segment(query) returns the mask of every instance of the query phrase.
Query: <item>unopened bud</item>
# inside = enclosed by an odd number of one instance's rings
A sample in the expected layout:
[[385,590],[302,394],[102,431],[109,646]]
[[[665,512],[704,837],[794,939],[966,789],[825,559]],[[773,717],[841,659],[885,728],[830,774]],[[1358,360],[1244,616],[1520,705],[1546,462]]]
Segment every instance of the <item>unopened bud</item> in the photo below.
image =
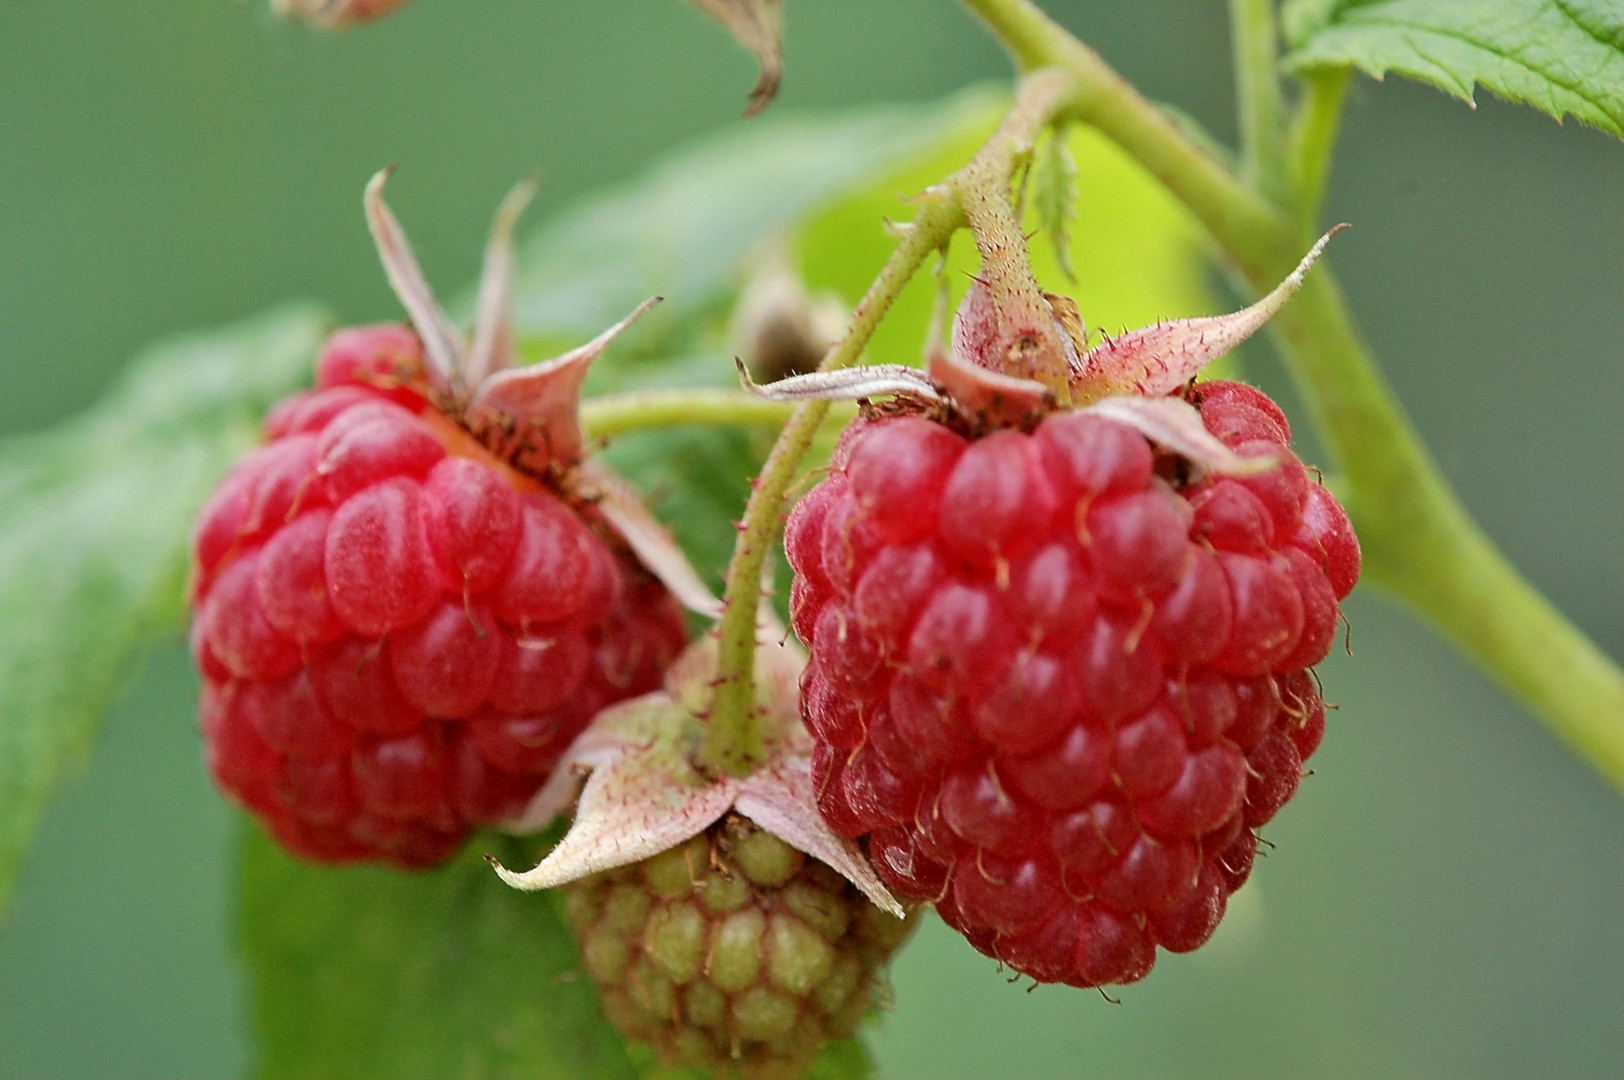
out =
[[733,315],[731,335],[754,380],[764,384],[816,370],[828,350],[839,340],[848,317],[844,303],[832,293],[811,294],[783,250],[776,247],[765,256],[741,294]]

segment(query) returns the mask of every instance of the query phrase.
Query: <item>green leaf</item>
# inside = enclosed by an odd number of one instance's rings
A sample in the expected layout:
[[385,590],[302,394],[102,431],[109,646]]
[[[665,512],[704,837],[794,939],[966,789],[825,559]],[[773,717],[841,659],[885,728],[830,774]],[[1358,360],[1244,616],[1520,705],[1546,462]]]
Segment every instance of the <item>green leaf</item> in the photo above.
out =
[[[529,338],[590,338],[652,294],[668,298],[646,321],[656,327],[692,327],[695,313],[714,312],[735,293],[751,260],[775,234],[787,231],[816,211],[893,170],[962,137],[967,127],[983,125],[994,95],[983,89],[961,93],[940,104],[871,108],[829,117],[771,116],[701,141],[659,164],[641,179],[574,205],[530,235],[519,251],[514,313],[520,333]],[[733,379],[731,359],[722,355],[718,379]],[[658,351],[673,356],[670,341],[658,341]],[[640,327],[641,341],[655,340]]]
[[875,1070],[872,1059],[860,1039],[852,1038],[828,1045],[813,1065],[804,1080],[862,1080],[873,1075]]
[[241,917],[259,1037],[259,1078],[268,1080],[631,1080],[639,1075],[617,1034],[604,1018],[553,895],[521,893],[500,884],[481,855],[486,850],[515,865],[535,861],[535,845],[491,835],[480,836],[454,861],[434,873],[411,874],[377,868],[317,868],[287,857],[256,828],[247,828],[243,850]]
[[1061,270],[1069,280],[1076,281],[1076,272],[1071,260],[1071,231],[1076,219],[1078,192],[1078,166],[1068,146],[1065,129],[1055,129],[1045,140],[1036,153],[1028,180],[1032,211],[1052,246]]
[[1509,100],[1533,106],[1560,120],[1567,115],[1624,138],[1624,11],[1615,0],[1299,0],[1286,9],[1285,27],[1293,49],[1286,62],[1295,69],[1351,65],[1379,79],[1390,70],[1431,84],[1469,102],[1477,84]]
[[255,440],[265,408],[307,376],[325,323],[319,311],[285,309],[236,327],[161,344],[147,352],[93,410],[44,434],[24,436],[0,444],[0,624],[6,628],[0,659],[0,868],[1,907],[41,809],[66,769],[83,761],[105,707],[147,639],[178,628],[191,518],[229,463]]

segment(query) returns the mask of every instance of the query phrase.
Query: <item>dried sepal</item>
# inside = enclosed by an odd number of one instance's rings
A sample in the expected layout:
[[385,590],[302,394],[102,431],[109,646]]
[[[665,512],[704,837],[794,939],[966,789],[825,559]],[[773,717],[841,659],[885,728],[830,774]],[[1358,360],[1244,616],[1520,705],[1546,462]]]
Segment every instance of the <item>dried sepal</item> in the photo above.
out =
[[518,220],[535,195],[540,184],[532,177],[515,186],[500,205],[494,219],[484,258],[477,300],[473,341],[461,373],[467,389],[481,386],[491,374],[513,366],[516,358],[512,330],[511,301],[514,273],[513,236]]
[[364,197],[366,217],[390,286],[404,307],[423,345],[428,367],[426,374],[432,389],[443,395],[453,395],[466,348],[464,339],[435,297],[422,271],[403,229],[384,199],[384,189],[394,170],[392,166],[376,173],[366,186]]
[[1087,327],[1079,308],[1074,299],[1063,295],[1045,292],[1044,296],[1054,313],[1056,319],[1077,352],[1078,362],[1080,366],[1082,352],[1086,349]]
[[1262,327],[1293,296],[1331,238],[1348,225],[1342,223],[1329,231],[1314,244],[1292,272],[1276,288],[1258,302],[1228,315],[1173,320],[1134,330],[1103,341],[1083,357],[1081,370],[1072,380],[1073,401],[1080,404],[1114,394],[1167,395],[1192,378],[1213,361],[1233,349]]
[[877,906],[902,919],[906,912],[878,879],[872,866],[853,842],[832,832],[817,807],[817,793],[808,753],[784,756],[745,782],[735,804],[736,811],[780,838],[791,846],[830,865],[868,897]]
[[[1032,288],[1030,297],[1022,290],[1012,289],[1007,279],[975,277],[954,314],[951,338],[951,354],[962,363],[1017,378],[1062,388],[1082,369],[1073,330],[1082,324],[1073,304],[1064,318],[1057,308],[1054,296]],[[1069,327],[1066,317],[1077,316]]]
[[742,360],[735,360],[743,388],[752,395],[765,400],[780,402],[822,401],[855,401],[887,396],[907,398],[926,403],[944,403],[946,399],[941,388],[919,369],[901,365],[873,365],[814,372],[782,379],[766,384],[755,383]]
[[571,465],[581,460],[587,444],[578,417],[581,388],[591,366],[618,336],[663,299],[654,296],[638,306],[634,311],[587,343],[545,363],[493,372],[475,389],[464,410],[464,423],[479,437],[500,446],[505,457],[519,465],[542,472],[560,465]]
[[1002,356],[995,352],[1000,336],[1000,321],[996,305],[989,289],[978,279],[972,281],[953,316],[950,341],[952,353],[964,363],[991,370],[1002,370]]
[[542,476],[578,464],[587,446],[578,418],[581,388],[591,365],[623,331],[661,301],[653,297],[594,339],[546,363],[518,367],[510,309],[514,273],[513,235],[518,219],[536,191],[535,180],[525,180],[508,193],[495,216],[483,265],[471,346],[435,298],[404,232],[383,196],[392,169],[377,173],[365,189],[366,215],[388,278],[422,342],[427,365],[425,377],[442,405],[499,456]]
[[709,636],[694,645],[668,669],[666,689],[604,710],[568,750],[554,776],[511,829],[533,832],[568,807],[577,784],[580,792],[574,820],[562,841],[531,871],[515,871],[492,862],[503,882],[525,891],[547,888],[652,857],[701,833],[733,809],[799,850],[832,866],[881,908],[901,918],[905,914],[851,840],[833,832],[818,812],[810,771],[811,742],[799,717],[798,682],[806,658],[797,645],[762,638],[758,643],[757,711],[770,754],[766,764],[748,777],[710,776],[693,765],[704,736],[703,710],[709,703],[716,667],[716,644]]
[[536,804],[516,826],[522,830],[543,825],[569,804],[557,805],[571,775],[586,772],[572,826],[561,841],[536,868],[518,873],[493,863],[503,882],[522,890],[548,889],[597,872],[640,861],[683,843],[719,819],[738,797],[735,783],[713,783],[689,762],[700,733],[697,720],[675,705],[668,693],[658,692],[611,707],[600,714],[566,754],[554,776],[566,779],[543,789]]
[[633,488],[606,469],[585,464],[586,439],[578,417],[582,388],[591,366],[623,331],[661,301],[655,296],[589,342],[543,364],[519,367],[510,310],[514,273],[513,236],[518,220],[537,190],[534,178],[520,183],[506,197],[495,215],[483,264],[472,344],[468,344],[435,298],[401,227],[382,195],[391,169],[374,175],[364,196],[367,215],[385,270],[422,343],[429,363],[425,376],[442,409],[498,457],[597,504],[604,519],[619,532],[642,562],[689,608],[713,617],[720,607],[669,533],[655,520]]
[[323,29],[339,29],[380,18],[405,5],[410,0],[271,0],[272,9],[279,15],[300,20]]
[[1106,398],[1080,410],[1133,428],[1148,439],[1175,453],[1208,472],[1224,475],[1251,475],[1267,471],[1279,463],[1274,456],[1245,457],[1237,454],[1206,429],[1198,410],[1177,397],[1145,397],[1134,395],[1119,395]]
[[1025,426],[1039,416],[1055,410],[1058,406],[1055,396],[1048,388],[1033,380],[1018,378],[969,362],[955,349],[933,351],[926,362],[929,378],[941,386],[957,411],[979,426]]
[[576,492],[593,502],[603,516],[627,542],[638,559],[687,609],[711,618],[719,617],[722,604],[700,577],[670,531],[657,520],[634,488],[618,475],[590,461],[584,461],[577,471]]
[[754,54],[760,65],[760,75],[751,92],[744,115],[747,119],[763,110],[775,97],[781,84],[783,70],[781,48],[783,21],[782,0],[691,0],[695,5],[724,25],[738,41]]

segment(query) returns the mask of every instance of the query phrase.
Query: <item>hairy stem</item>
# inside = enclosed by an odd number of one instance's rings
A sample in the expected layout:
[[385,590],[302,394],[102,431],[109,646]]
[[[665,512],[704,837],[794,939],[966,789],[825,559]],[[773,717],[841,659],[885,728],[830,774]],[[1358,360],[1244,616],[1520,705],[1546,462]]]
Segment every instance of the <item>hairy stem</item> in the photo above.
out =
[[1248,277],[1288,257],[1294,258],[1294,238],[1285,214],[1236,178],[1225,165],[1188,138],[1165,112],[1145,99],[1094,51],[1078,41],[1028,0],[963,0],[998,36],[1023,70],[1054,66],[1065,70],[1071,81],[1062,116],[1090,124],[1124,148],[1198,215]]
[[[1275,319],[1288,362],[1313,416],[1345,471],[1353,516],[1364,546],[1370,576],[1435,623],[1454,643],[1523,701],[1548,727],[1611,781],[1624,790],[1624,672],[1532,588],[1483,535],[1447,484],[1386,384],[1353,324],[1329,267],[1320,267]],[[1079,43],[1027,0],[962,0],[991,26],[1023,68],[1060,66],[1073,80],[1067,113],[1096,127],[1152,172],[1201,219],[1239,271],[1261,293],[1291,270],[1323,190],[1345,85],[1333,78],[1311,82],[1292,145],[1297,214],[1294,221],[1188,140],[1165,115],[1138,95],[1091,50]]]
[[1000,127],[971,162],[947,181],[959,196],[981,258],[980,279],[991,294],[998,315],[1008,374],[1039,381],[1064,398],[1070,381],[1060,326],[1033,275],[1027,241],[1010,195],[1011,176],[1017,162],[1030,157],[1036,137],[1051,123],[1066,99],[1071,81],[1063,71],[1047,69],[1029,73],[1023,80],[1016,103]]
[[582,403],[579,418],[589,438],[606,439],[626,432],[686,425],[780,425],[792,414],[791,406],[758,398],[739,390],[698,388],[639,391],[590,398]]
[[1309,72],[1305,77],[1303,93],[1292,127],[1289,144],[1291,179],[1299,235],[1305,240],[1319,233],[1319,220],[1350,75],[1348,68],[1323,68]]
[[[756,712],[754,678],[757,619],[763,568],[778,535],[785,494],[830,406],[828,402],[814,401],[798,405],[781,433],[752,489],[727,574],[723,614],[714,631],[720,643],[716,683],[698,763],[713,772],[745,775],[764,762],[765,748]],[[917,216],[855,310],[845,336],[826,356],[820,369],[833,370],[854,364],[894,301],[927,257],[946,245],[965,219],[956,194],[950,188],[939,186],[926,191]]]
[[1244,179],[1277,205],[1287,199],[1289,179],[1287,175],[1284,142],[1284,109],[1278,72],[1277,31],[1273,0],[1229,0]]
[[[931,254],[945,247],[960,226],[975,225],[984,263],[991,257],[1013,309],[1032,316],[1038,334],[1061,332],[1031,273],[1025,242],[1011,207],[1009,185],[1016,162],[1030,154],[1034,140],[1064,106],[1069,79],[1061,72],[1034,72],[1022,80],[1014,105],[999,128],[966,166],[925,193],[920,211],[854,313],[846,335],[825,358],[819,370],[836,370],[855,362],[897,295]],[[719,639],[718,672],[700,764],[710,770],[743,775],[761,763],[765,751],[755,713],[753,673],[762,568],[778,534],[785,495],[830,404],[814,401],[799,405],[786,425],[754,485],[727,574],[723,616],[715,629]]]

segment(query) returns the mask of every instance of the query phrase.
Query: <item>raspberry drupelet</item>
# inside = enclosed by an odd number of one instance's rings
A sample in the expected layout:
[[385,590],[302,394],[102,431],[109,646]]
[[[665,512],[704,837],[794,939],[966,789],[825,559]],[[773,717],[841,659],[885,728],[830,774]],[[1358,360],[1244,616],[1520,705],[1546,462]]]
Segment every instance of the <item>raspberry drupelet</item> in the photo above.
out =
[[1091,414],[1052,414],[1029,433],[1005,429],[975,440],[917,415],[861,419],[847,432],[830,475],[794,509],[785,543],[794,570],[793,623],[814,656],[804,679],[803,711],[814,736],[821,808],[845,835],[866,835],[876,870],[899,897],[930,902],[980,950],[1037,979],[1085,986],[1132,982],[1150,971],[1157,946],[1182,953],[1204,944],[1253,865],[1255,833],[1290,798],[1323,730],[1323,704],[1309,669],[1326,655],[1338,628],[1338,603],[1357,579],[1360,552],[1342,509],[1290,453],[1285,418],[1261,392],[1237,383],[1206,382],[1192,392],[1207,428],[1243,456],[1277,456],[1276,468],[1253,476],[1187,479],[1179,462],[1131,428]]
[[581,945],[584,969],[603,995],[605,1012],[628,1038],[652,1045],[664,1063],[748,1080],[800,1077],[826,1041],[853,1036],[864,1017],[886,997],[883,967],[914,926],[878,908],[830,866],[809,857],[739,815],[729,815],[697,837],[648,860],[565,885],[569,922]]

